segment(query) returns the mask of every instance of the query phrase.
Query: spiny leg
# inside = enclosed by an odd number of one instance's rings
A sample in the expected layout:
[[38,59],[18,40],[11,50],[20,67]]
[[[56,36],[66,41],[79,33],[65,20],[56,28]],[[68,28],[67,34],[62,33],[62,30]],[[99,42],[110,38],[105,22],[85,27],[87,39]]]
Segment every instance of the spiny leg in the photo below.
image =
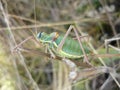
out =
[[72,29],[74,30],[76,37],[82,50],[84,55],[84,61],[91,65],[88,60],[87,56],[84,49],[82,45],[81,39],[79,39],[79,37],[78,33],[76,29],[73,25],[70,25],[69,29],[68,30],[64,36],[62,40],[58,46],[58,50],[61,50],[67,37]]
[[120,40],[120,37],[118,37],[116,38],[106,39],[105,42],[106,52],[109,53],[109,47],[110,47],[116,50],[120,51],[120,49],[115,47],[111,45],[109,45],[109,43],[116,40]]
[[48,50],[51,56],[51,57],[55,59],[57,57],[55,55],[49,47],[50,46],[47,46],[47,50]]
[[16,46],[15,47],[14,49],[13,47],[13,52],[15,52],[18,48],[29,40],[32,39],[36,41],[38,44],[39,42],[32,36],[29,37],[20,43]]
[[63,38],[59,45],[58,46],[58,50],[61,50],[67,37],[72,29],[72,26],[70,26]]
[[75,33],[77,39],[81,48],[84,55],[84,62],[86,62],[90,65],[92,66],[90,62],[89,63],[87,55],[82,45],[81,38],[80,39],[77,31],[77,29],[73,26],[72,26]]

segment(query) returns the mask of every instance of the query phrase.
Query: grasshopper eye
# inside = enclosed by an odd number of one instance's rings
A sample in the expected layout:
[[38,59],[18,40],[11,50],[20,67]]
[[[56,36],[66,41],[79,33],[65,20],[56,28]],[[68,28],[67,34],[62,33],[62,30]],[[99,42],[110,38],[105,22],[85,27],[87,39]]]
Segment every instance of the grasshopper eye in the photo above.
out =
[[42,32],[40,32],[37,34],[37,38],[41,38],[42,34]]

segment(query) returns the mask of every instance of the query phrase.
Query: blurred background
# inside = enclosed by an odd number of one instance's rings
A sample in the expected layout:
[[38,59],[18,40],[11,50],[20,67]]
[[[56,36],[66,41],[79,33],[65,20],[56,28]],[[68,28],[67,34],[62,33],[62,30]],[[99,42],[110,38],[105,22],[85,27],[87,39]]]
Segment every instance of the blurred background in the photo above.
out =
[[[0,90],[120,90],[120,76],[119,78],[120,70],[120,64],[119,55],[111,57],[108,57],[112,54],[119,54],[120,50],[119,51],[120,44],[119,40],[120,36],[120,4],[119,0],[0,0]],[[68,76],[70,71],[68,67],[65,63],[60,60],[56,59],[52,59],[49,55],[46,55],[45,51],[46,49],[42,43],[36,43],[36,41],[32,39],[29,40],[20,47],[22,49],[15,52],[12,50],[20,43],[31,36],[37,37],[36,36],[38,32],[45,32],[49,34],[53,32],[57,32],[60,34],[65,34],[68,29],[70,25],[74,25],[77,29],[79,31],[79,35],[83,36],[84,35],[88,35],[90,40],[89,41],[90,45],[95,48],[91,51],[95,54],[96,50],[98,54],[106,54],[105,40],[114,38],[115,40],[108,43],[112,48],[109,49],[109,56],[101,60],[101,59],[94,57],[90,56],[90,60],[92,64],[96,67],[100,67],[104,66],[113,68],[116,73],[113,77],[108,73],[101,73],[103,72],[98,73],[97,70],[91,75],[89,69],[88,73],[84,73],[88,76],[83,79],[78,80],[74,83],[71,83]],[[82,60],[76,62],[79,71],[83,71],[89,67],[82,67],[79,63],[84,61]],[[75,33],[72,31],[69,36],[75,39]],[[118,83],[112,79],[116,78]]]

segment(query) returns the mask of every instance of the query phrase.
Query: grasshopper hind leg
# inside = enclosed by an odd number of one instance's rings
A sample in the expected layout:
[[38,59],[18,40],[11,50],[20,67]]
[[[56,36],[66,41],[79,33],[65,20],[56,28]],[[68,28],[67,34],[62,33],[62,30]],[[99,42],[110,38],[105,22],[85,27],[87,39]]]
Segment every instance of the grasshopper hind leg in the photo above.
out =
[[81,38],[80,40],[79,35],[76,28],[72,25],[70,25],[69,29],[67,31],[62,40],[58,46],[58,51],[61,50],[64,44],[67,37],[71,31],[72,30],[74,30],[76,37],[79,43],[79,44],[84,56],[84,62],[85,62],[92,66],[88,59],[87,55],[82,45]]

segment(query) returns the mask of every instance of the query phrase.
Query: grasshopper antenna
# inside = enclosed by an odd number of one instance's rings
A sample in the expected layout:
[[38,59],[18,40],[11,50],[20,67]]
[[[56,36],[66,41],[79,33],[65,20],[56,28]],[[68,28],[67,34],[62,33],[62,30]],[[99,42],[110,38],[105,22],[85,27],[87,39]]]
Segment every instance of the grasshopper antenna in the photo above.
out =
[[37,36],[37,32],[36,23],[37,23],[36,20],[36,7],[35,9],[36,4],[36,0],[34,0],[34,14],[35,26],[35,33]]
[[[33,39],[36,39],[37,31],[36,24],[37,23],[36,20],[36,9],[35,8],[36,4],[36,0],[34,0],[34,14],[35,26],[35,35],[31,29],[32,36],[33,34]],[[37,41],[38,40],[36,40],[36,41]]]

